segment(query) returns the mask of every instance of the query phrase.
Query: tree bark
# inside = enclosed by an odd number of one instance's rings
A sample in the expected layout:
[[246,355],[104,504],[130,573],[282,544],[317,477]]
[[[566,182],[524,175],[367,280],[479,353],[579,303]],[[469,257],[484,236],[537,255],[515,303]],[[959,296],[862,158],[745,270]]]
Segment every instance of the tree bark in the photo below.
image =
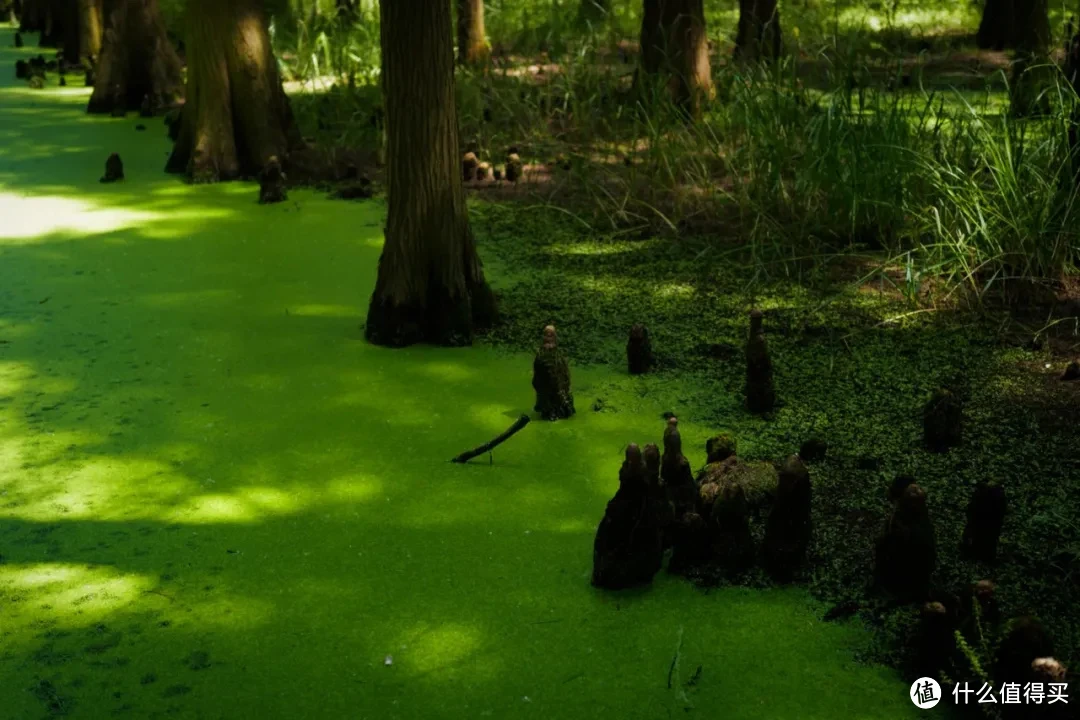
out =
[[24,0],[19,18],[20,24],[19,31],[23,33],[34,32],[38,32],[42,29],[44,0]]
[[699,115],[704,101],[713,93],[703,0],[645,0],[642,19],[641,42],[641,70],[648,75],[667,74],[667,84],[673,101],[691,116]]
[[257,176],[274,157],[287,169],[290,152],[303,146],[271,47],[266,17],[260,0],[190,0],[186,9],[188,75],[179,135],[166,168],[168,172],[187,174],[194,182],[213,182]]
[[640,38],[640,69],[647,74],[652,75],[659,73],[663,65],[664,51],[664,35],[661,25],[661,5],[664,0],[644,0]]
[[426,0],[383,0],[380,10],[383,94],[386,120],[388,217],[376,284],[367,314],[366,339],[376,344],[399,347],[420,342],[461,346],[472,342],[474,330],[487,326],[495,317],[494,299],[484,277],[469,224],[460,169],[461,153],[456,110],[452,21],[449,3]]
[[1016,4],[1014,29],[1015,46],[1018,54],[1029,54],[1043,56],[1047,54],[1051,41],[1051,32],[1048,8],[1048,0],[1028,0]]
[[1014,0],[986,0],[979,28],[976,37],[976,42],[979,48],[984,49],[1000,50],[1010,49],[1015,46],[1014,25],[1016,21],[1016,6]]
[[71,65],[81,64],[88,58],[98,59],[103,38],[102,25],[103,0],[63,0],[67,6],[66,15],[73,20],[66,28],[63,49],[63,55],[65,62]]
[[735,51],[735,59],[746,62],[758,62],[776,59],[780,56],[782,48],[782,37],[779,14],[777,7],[777,0],[740,0],[740,8]]
[[107,26],[103,38],[100,58],[96,65],[94,90],[87,107],[89,113],[99,114],[139,108],[147,97],[151,111],[156,112],[174,104],[179,96],[182,83],[182,69],[180,61],[166,34],[166,29],[156,0],[105,0],[104,9]]
[[74,7],[70,7],[65,0],[38,0],[38,18],[40,35],[38,44],[40,47],[59,48],[63,46],[68,26],[73,25],[76,21]]
[[483,0],[457,0],[457,14],[458,63],[464,66],[477,66],[486,63],[490,55],[490,50],[485,37],[484,10]]
[[1048,0],[1027,0],[1016,5],[1013,32],[1015,50],[1010,87],[1010,98],[1014,114],[1021,116],[1038,115],[1049,109],[1048,100],[1045,96],[1045,91],[1052,83],[1057,72],[1049,55],[1051,40],[1048,7]]

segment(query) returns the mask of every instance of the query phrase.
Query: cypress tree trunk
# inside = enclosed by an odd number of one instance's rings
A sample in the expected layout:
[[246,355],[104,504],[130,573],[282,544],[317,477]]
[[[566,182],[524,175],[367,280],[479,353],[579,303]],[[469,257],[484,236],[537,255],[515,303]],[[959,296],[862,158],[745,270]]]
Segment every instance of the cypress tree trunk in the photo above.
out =
[[1051,39],[1048,9],[1048,0],[1028,0],[1017,4],[1014,28],[1015,50],[1010,87],[1010,98],[1014,114],[1024,116],[1039,114],[1048,110],[1048,101],[1043,92],[1050,86],[1057,71],[1050,63],[1049,50]]
[[88,113],[110,113],[115,109],[130,110],[139,108],[147,97],[152,111],[156,111],[174,104],[180,94],[182,83],[182,68],[179,58],[167,37],[157,0],[105,0],[104,8],[107,25],[103,38],[100,58],[96,66],[95,86],[87,108]]
[[87,58],[97,58],[100,52],[103,35],[102,22],[103,0],[65,0],[68,6],[68,14],[74,21],[67,27],[63,47],[63,54],[65,62],[72,65],[81,64]]
[[381,4],[382,77],[386,118],[388,217],[376,284],[367,314],[366,338],[373,343],[398,347],[421,342],[449,345],[462,345],[471,343],[474,331],[494,321],[495,303],[485,279],[469,224],[462,182],[454,80],[453,29],[449,3],[426,0],[384,0]]
[[663,63],[665,43],[661,26],[661,0],[644,0],[640,38],[640,69],[650,75],[659,73]]
[[287,169],[289,152],[303,146],[271,47],[266,18],[260,0],[189,0],[186,17],[188,74],[179,135],[166,168],[167,172],[186,173],[194,182],[214,182],[255,176],[275,157]]
[[69,5],[63,0],[39,0],[40,7],[39,14],[40,29],[39,47],[59,48],[63,46],[68,26],[73,25],[76,21],[75,8]]
[[672,100],[691,116],[699,116],[703,102],[713,93],[703,0],[645,0],[642,19],[641,42],[641,70],[648,75],[666,74]]
[[782,37],[779,14],[777,7],[777,0],[740,0],[740,10],[734,56],[738,61],[755,62],[771,60],[779,57],[782,49]]
[[458,61],[461,65],[472,66],[483,65],[490,56],[490,50],[485,37],[484,12],[483,0],[457,0],[457,16]]
[[1048,0],[1028,0],[1015,5],[1015,46],[1018,54],[1030,54],[1046,56],[1051,42],[1051,33],[1048,9]]
[[20,22],[19,31],[24,33],[41,31],[43,23],[43,10],[44,0],[24,0],[19,18]]
[[1014,0],[986,0],[979,28],[976,37],[977,46],[982,49],[1004,50],[1015,47],[1015,39],[1014,24],[1016,20],[1016,6]]

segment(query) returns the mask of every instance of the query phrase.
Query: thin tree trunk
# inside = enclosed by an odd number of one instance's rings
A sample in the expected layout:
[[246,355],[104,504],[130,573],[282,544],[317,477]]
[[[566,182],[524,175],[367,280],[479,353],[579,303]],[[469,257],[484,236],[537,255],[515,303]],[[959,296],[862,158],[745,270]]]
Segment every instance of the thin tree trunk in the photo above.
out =
[[477,66],[486,63],[490,55],[490,50],[485,37],[484,10],[483,0],[457,0],[457,16],[458,61],[461,65],[470,66]]
[[641,34],[641,70],[649,75],[666,74],[672,100],[691,116],[699,116],[703,103],[713,92],[703,0],[645,0]]
[[182,80],[182,69],[180,61],[168,38],[157,0],[106,0],[104,9],[107,26],[103,38],[100,59],[96,65],[95,86],[87,108],[88,113],[110,113],[117,110],[135,110],[147,102],[151,111],[155,112],[175,104],[181,92]]
[[256,176],[275,158],[287,169],[290,151],[301,148],[302,143],[271,47],[266,18],[260,0],[190,0],[187,9],[187,40],[188,76],[179,135],[166,168],[167,172],[186,173],[194,182],[213,182]]
[[772,60],[780,56],[782,48],[782,37],[779,14],[777,7],[777,0],[740,0],[740,8],[735,51],[735,59],[746,62],[756,62]]
[[388,216],[378,274],[367,317],[366,336],[374,344],[401,346],[422,342],[451,345],[470,344],[475,330],[494,321],[495,303],[484,276],[469,224],[462,182],[454,79],[453,30],[449,3],[426,0],[383,0],[380,11],[383,91],[386,116]]

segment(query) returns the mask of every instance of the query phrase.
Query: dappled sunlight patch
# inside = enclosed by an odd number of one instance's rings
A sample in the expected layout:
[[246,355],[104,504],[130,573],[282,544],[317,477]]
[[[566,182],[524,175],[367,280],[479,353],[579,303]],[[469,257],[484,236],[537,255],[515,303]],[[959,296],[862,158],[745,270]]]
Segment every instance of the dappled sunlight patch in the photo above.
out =
[[153,460],[120,458],[105,456],[83,461],[50,466],[34,484],[34,496],[30,501],[11,509],[6,515],[34,521],[50,521],[61,517],[65,519],[90,518],[97,520],[116,520],[136,517],[155,518],[161,514],[161,508],[169,506],[193,488],[194,484],[189,478],[171,473],[169,468]]
[[256,522],[262,518],[264,509],[249,499],[235,494],[216,493],[199,495],[189,499],[176,510],[176,516],[189,524],[217,524],[224,523],[247,524]]
[[[37,379],[37,374],[30,363],[15,361],[2,361],[0,365],[0,396],[13,396],[20,391],[28,380]],[[6,321],[0,321],[0,331],[4,332],[4,339],[8,339],[17,334],[27,326],[20,327]]]
[[625,282],[618,279],[609,279],[594,277],[585,277],[580,279],[580,283],[583,288],[594,291],[606,293],[618,293],[625,290]]
[[[392,654],[392,662],[396,665],[421,675],[445,671],[451,671],[469,661],[481,647],[482,635],[477,628],[459,623],[449,623],[439,626],[424,623],[401,635],[396,645],[396,652]],[[471,676],[476,671],[475,663],[470,663],[468,670]],[[495,668],[489,666],[486,670],[493,671]]]
[[22,565],[0,565],[0,588],[8,587],[8,594],[13,594],[27,607],[48,606],[64,616],[66,626],[86,626],[137,601],[143,592],[152,588],[158,580],[147,575],[123,573],[108,565],[92,566],[65,564],[40,564]]
[[461,363],[453,363],[441,361],[435,361],[423,364],[419,367],[419,371],[437,380],[453,382],[462,381],[475,377],[475,372]]
[[368,475],[354,473],[331,479],[327,482],[325,490],[330,497],[336,500],[346,502],[364,502],[372,500],[380,496],[384,489],[384,483],[378,478]]
[[203,290],[191,290],[167,292],[147,293],[139,299],[149,306],[187,308],[194,304],[204,304],[208,305],[221,304],[236,297],[236,291],[232,289],[207,289]]
[[550,529],[554,532],[566,534],[590,534],[594,532],[601,518],[599,516],[592,521],[584,519],[562,519],[552,523]]
[[173,239],[185,240],[190,239],[191,235],[189,223],[222,220],[232,217],[234,213],[228,209],[200,206],[195,208],[179,209],[173,208],[163,205],[159,205],[161,212],[168,212],[171,219],[168,223],[155,223],[143,226],[140,230],[140,235],[150,239],[168,240]]
[[393,409],[392,424],[397,425],[434,427],[434,419],[423,398],[408,397],[403,394],[400,388],[389,389],[387,379],[381,373],[377,376],[358,377],[363,385],[376,381],[382,384],[379,392],[374,392],[372,387],[350,392],[342,392],[337,395],[335,404],[341,407],[366,408],[381,415],[387,411],[388,407],[386,397],[393,396]]
[[357,312],[357,307],[346,305],[318,304],[303,304],[305,305],[290,306],[288,314],[305,317],[328,317],[347,318],[356,316]]
[[256,507],[264,514],[287,514],[297,511],[301,503],[295,495],[275,488],[262,486],[263,487],[248,487],[238,489],[235,493],[237,497]]
[[655,243],[637,242],[611,242],[582,241],[571,244],[553,245],[547,250],[552,255],[577,255],[581,256],[602,255],[614,255],[640,251],[652,247]]
[[659,297],[664,298],[689,298],[693,296],[695,292],[695,288],[691,285],[683,283],[661,283],[656,286],[655,294]]
[[233,631],[241,629],[251,629],[264,626],[272,620],[276,610],[274,603],[254,597],[226,593],[221,596],[199,601],[193,609],[193,620],[197,621],[199,629],[213,628],[219,631]]
[[509,425],[511,421],[507,413],[517,408],[504,404],[498,403],[476,404],[470,408],[470,415],[473,420],[481,424],[486,428],[493,431],[498,431],[505,430]]
[[13,245],[20,244],[29,244],[61,231],[68,232],[79,238],[97,234],[108,233],[139,226],[160,218],[155,214],[143,211],[115,208],[102,208],[83,200],[61,197],[28,197],[9,192],[0,192],[0,216],[6,219],[0,227],[0,242]]

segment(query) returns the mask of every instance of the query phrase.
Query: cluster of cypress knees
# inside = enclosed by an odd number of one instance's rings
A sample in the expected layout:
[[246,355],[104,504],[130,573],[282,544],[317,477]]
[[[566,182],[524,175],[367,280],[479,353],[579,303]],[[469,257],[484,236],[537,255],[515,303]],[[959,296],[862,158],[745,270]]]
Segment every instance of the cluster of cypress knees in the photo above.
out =
[[523,167],[517,147],[513,146],[509,148],[502,168],[495,166],[488,162],[479,160],[479,146],[474,142],[468,145],[462,159],[462,177],[465,182],[485,182],[489,180],[499,181],[505,176],[506,180],[515,184],[522,175]]
[[[16,61],[15,66],[16,79],[25,80],[31,89],[44,89],[47,72],[59,72],[59,86],[67,86],[66,73],[69,69],[64,62],[62,52],[58,51],[54,59],[48,60],[43,54],[25,60],[21,59]],[[22,46],[17,34],[16,47]],[[88,82],[88,86],[92,86],[92,74]]]
[[[812,538],[812,485],[808,467],[825,459],[829,448],[821,438],[812,437],[775,469],[739,460],[735,439],[721,434],[706,442],[707,464],[695,477],[683,452],[677,417],[668,416],[661,449],[655,444],[628,444],[619,474],[619,488],[607,506],[594,540],[592,585],[611,591],[648,585],[666,562],[668,571],[706,584],[737,577],[759,563],[778,582],[792,582],[804,564]],[[908,670],[914,677],[963,678],[972,672],[960,640],[972,647],[994,647],[992,668],[984,668],[998,688],[1003,683],[1061,683],[1073,675],[1055,658],[1051,634],[1037,619],[1025,615],[1003,623],[997,607],[994,582],[985,578],[955,593],[933,586],[932,578],[937,565],[937,544],[925,491],[909,476],[899,476],[887,490],[893,507],[874,548],[873,588],[891,602],[919,606],[919,620],[908,645]],[[978,483],[970,499],[959,553],[967,560],[993,565],[1007,510],[1006,492],[1000,484]],[[550,421],[574,415],[568,357],[558,345],[555,327],[548,325],[534,362],[535,410]],[[767,414],[777,405],[770,355],[763,330],[763,313],[753,310],[746,345],[746,407],[754,413]],[[943,387],[935,392],[923,408],[924,443],[930,452],[943,452],[963,442],[963,402],[959,395]],[[630,374],[647,373],[656,362],[646,327],[634,324],[627,343],[627,363]],[[1022,705],[1015,717],[1068,718],[1080,703]],[[859,610],[857,602],[838,605],[825,616],[831,620]],[[764,534],[759,546],[752,531],[753,522],[764,522]],[[1075,379],[1072,364],[1062,380]]]

